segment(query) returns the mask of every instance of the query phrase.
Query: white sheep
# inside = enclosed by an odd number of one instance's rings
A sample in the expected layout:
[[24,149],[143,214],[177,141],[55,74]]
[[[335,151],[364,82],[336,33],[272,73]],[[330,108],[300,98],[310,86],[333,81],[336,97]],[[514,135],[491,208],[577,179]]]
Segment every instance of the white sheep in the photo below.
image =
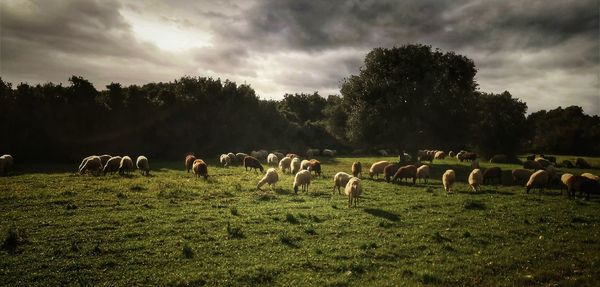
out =
[[133,171],[133,163],[132,159],[128,156],[123,156],[125,157],[122,157],[119,167],[119,174],[122,175],[129,172]]
[[2,175],[6,172],[12,169],[13,165],[14,165],[14,161],[12,156],[8,154],[7,154],[0,156],[0,175]]
[[222,167],[229,166],[231,162],[231,158],[226,154],[221,154],[219,160]]
[[590,173],[582,173],[581,176],[582,176],[595,181],[600,181],[600,177]]
[[447,154],[443,151],[437,151],[434,156],[435,159],[445,159],[446,155]]
[[298,158],[293,158],[290,163],[290,168],[291,174],[296,174],[300,169],[300,159]]
[[345,193],[348,197],[348,207],[352,207],[353,203],[355,207],[358,203],[358,200],[362,192],[362,188],[361,186],[360,179],[356,177],[351,177],[353,178],[350,178],[346,185],[345,189]]
[[444,187],[445,191],[448,193],[452,193],[452,192],[451,188],[455,181],[456,176],[454,170],[446,170],[444,174],[442,176],[442,180]]
[[150,171],[149,162],[146,156],[141,155],[137,157],[136,164],[136,165],[138,169],[144,176],[144,174],[148,176]]
[[426,184],[428,181],[429,176],[430,178],[430,167],[427,165],[423,165],[418,168],[417,169],[416,178],[418,179],[422,179]]
[[277,166],[279,159],[276,154],[272,153],[270,153],[267,157],[267,164],[270,166]]
[[297,195],[298,190],[298,186],[301,186],[304,193],[304,191],[308,192],[308,190],[310,183],[311,179],[311,175],[309,171],[307,170],[300,170],[295,176],[293,186],[294,191]]
[[373,163],[371,167],[370,168],[369,174],[372,179],[374,175],[375,175],[377,179],[379,174],[384,172],[385,167],[391,163],[388,161],[378,161],[380,162]]
[[350,174],[343,172],[337,172],[333,178],[334,185],[333,186],[333,192],[334,194],[337,187],[338,194],[341,194],[341,192],[340,188],[345,188],[346,185],[348,181],[352,176]]
[[536,187],[540,189],[541,191],[547,185],[549,178],[549,174],[547,171],[543,170],[538,170],[531,175],[526,185],[526,191],[528,194],[530,190]]
[[103,168],[103,170],[104,176],[105,174],[110,172],[111,174],[117,171],[118,169],[122,158],[119,156],[113,156],[115,157],[111,157],[106,163]]
[[468,178],[468,182],[471,187],[473,191],[477,192],[481,190],[481,186],[483,182],[483,175],[480,169],[474,169],[470,174]]
[[288,172],[291,172],[291,163],[292,159],[288,157],[283,157],[279,162],[279,167],[285,175],[287,169]]
[[310,161],[308,160],[302,160],[300,165],[300,169],[303,170],[307,170],[310,165]]
[[263,184],[268,184],[273,188],[279,179],[278,174],[275,168],[269,168],[266,172],[265,176],[258,182],[257,187],[258,190],[261,190],[261,186],[265,185]]

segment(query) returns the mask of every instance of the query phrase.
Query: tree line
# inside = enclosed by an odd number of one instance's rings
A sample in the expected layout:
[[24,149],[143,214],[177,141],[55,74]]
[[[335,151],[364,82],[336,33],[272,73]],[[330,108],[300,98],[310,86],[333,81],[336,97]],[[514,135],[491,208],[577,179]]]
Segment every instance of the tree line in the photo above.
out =
[[287,94],[280,100],[260,100],[251,86],[205,77],[183,77],[172,82],[125,86],[113,82],[100,91],[89,81],[79,76],[71,76],[68,85],[49,83],[33,85],[22,83],[14,86],[0,78],[0,153],[10,153],[22,160],[71,162],[89,154],[145,154],[154,158],[173,159],[192,151],[199,155],[213,156],[223,152],[262,149],[302,152],[308,148],[330,148],[345,152],[360,150],[366,153],[380,149],[413,153],[422,148],[452,150],[465,149],[474,150],[486,157],[496,154],[515,155],[520,152],[556,153],[586,155],[600,155],[600,117],[583,114],[582,108],[576,106],[532,113],[526,117],[527,105],[507,92],[496,94],[479,92],[475,81],[476,67],[470,58],[450,52],[445,52],[423,45],[406,45],[389,49],[377,48],[367,54],[359,73],[342,80],[340,94],[323,97],[318,94]]

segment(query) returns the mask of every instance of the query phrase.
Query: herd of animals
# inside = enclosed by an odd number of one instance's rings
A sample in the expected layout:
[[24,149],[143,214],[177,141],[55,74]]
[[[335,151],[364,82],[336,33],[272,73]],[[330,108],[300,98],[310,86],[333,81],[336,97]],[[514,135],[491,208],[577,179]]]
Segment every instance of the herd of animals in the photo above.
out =
[[[398,162],[380,161],[373,163],[369,170],[369,178],[378,178],[381,173],[387,182],[407,181],[411,178],[414,185],[418,179],[427,182],[430,176],[430,166],[421,162],[428,161],[431,165],[435,159],[443,159],[449,156],[458,160],[471,162],[471,171],[467,180],[473,191],[480,192],[482,184],[501,183],[501,167],[492,167],[481,170],[476,153],[464,151],[456,153],[437,150],[419,150],[415,162],[407,153],[401,153]],[[313,175],[321,177],[321,163],[316,159],[301,159],[300,155],[292,153],[284,154],[277,152],[268,153],[266,150],[254,151],[249,155],[244,153],[229,153],[220,155],[219,160],[222,168],[238,164],[243,165],[246,171],[251,170],[265,172],[264,176],[258,183],[256,188],[260,190],[263,185],[268,184],[273,188],[279,179],[276,167],[284,174],[288,173],[294,176],[293,189],[296,194],[300,187],[303,192],[307,192]],[[562,173],[556,168],[556,157],[529,155],[521,168],[512,170],[513,183],[525,184],[527,194],[533,188],[542,189],[549,185],[560,184],[562,189],[566,186],[569,197],[574,196],[578,191],[580,195],[585,193],[588,200],[591,193],[600,193],[599,176],[589,173],[577,175]],[[129,156],[94,155],[84,158],[78,168],[78,173],[104,174],[117,172],[121,175],[129,174],[135,170],[133,161]],[[342,187],[348,199],[349,207],[357,205],[362,191],[361,179],[362,163],[356,160],[351,167],[352,174],[340,171],[333,176],[333,192],[337,190],[340,195]],[[190,154],[185,157],[185,167],[188,173],[191,171],[198,177],[208,178],[208,166],[205,161]],[[442,184],[447,194],[453,193],[452,187],[457,178],[454,170],[448,169],[442,174]],[[140,155],[136,161],[135,166],[144,175],[149,175],[150,169],[148,158]],[[2,155],[0,159],[0,175],[11,169],[15,160],[9,155]],[[316,149],[310,149],[305,153],[308,158],[318,155],[333,157],[337,151],[327,149],[320,151]],[[561,166],[568,167],[592,168],[583,158],[578,158],[574,164],[569,161],[563,161]],[[490,159],[490,163],[504,163],[508,159],[503,155],[496,155]],[[259,159],[265,160],[270,167],[265,171]],[[387,155],[387,151],[381,150],[380,155]]]

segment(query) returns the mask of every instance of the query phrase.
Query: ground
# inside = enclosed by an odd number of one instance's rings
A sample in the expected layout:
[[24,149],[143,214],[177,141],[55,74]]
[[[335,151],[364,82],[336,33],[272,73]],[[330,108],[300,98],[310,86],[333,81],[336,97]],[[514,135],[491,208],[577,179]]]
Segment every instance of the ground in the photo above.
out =
[[[185,171],[181,162],[150,162],[152,170],[149,178],[134,172],[128,177],[79,175],[73,174],[78,165],[20,165],[12,175],[0,178],[0,244],[0,284],[14,286],[33,285],[225,285],[364,286],[433,285],[520,286],[524,285],[597,286],[600,280],[600,197],[569,199],[557,188],[526,194],[523,187],[510,184],[510,170],[516,165],[503,165],[503,185],[486,185],[480,193],[471,192],[465,182],[469,171],[467,165],[451,159],[434,162],[429,183],[395,184],[369,179],[367,173],[363,174],[363,195],[357,208],[347,208],[347,197],[332,192],[332,176],[339,171],[350,172],[351,162],[360,160],[367,171],[369,164],[385,158],[323,158],[324,177],[313,179],[308,193],[293,194],[292,188],[293,176],[280,174],[280,181],[273,191],[266,185],[261,192],[254,188],[262,175],[238,167],[221,168],[209,160],[209,180],[196,178]],[[446,195],[440,183],[441,174],[449,167],[457,170],[456,194]],[[599,159],[589,159],[597,168]]]

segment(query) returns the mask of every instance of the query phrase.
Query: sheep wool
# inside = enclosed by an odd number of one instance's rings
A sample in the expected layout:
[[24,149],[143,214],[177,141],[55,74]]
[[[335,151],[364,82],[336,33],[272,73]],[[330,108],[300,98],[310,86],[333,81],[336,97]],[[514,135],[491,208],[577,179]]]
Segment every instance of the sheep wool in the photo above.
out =
[[267,157],[267,164],[270,166],[277,166],[277,165],[279,161],[278,157],[274,153],[270,153]]
[[543,170],[538,170],[531,175],[526,185],[526,191],[528,194],[531,189],[537,188],[541,190],[547,185],[549,179],[549,175],[547,171]]
[[84,172],[88,171],[95,173],[100,172],[102,168],[100,157],[96,156],[93,156],[87,160],[82,168],[81,167],[80,174],[86,173]]
[[359,178],[355,177],[351,177],[353,178],[350,178],[346,185],[345,189],[345,193],[348,197],[348,207],[357,206],[358,202],[358,200],[362,192],[361,182]]
[[430,175],[430,167],[427,165],[423,165],[418,168],[417,169],[416,175],[417,179],[422,179],[426,184],[428,181],[428,179]]
[[232,164],[235,163],[236,158],[234,153],[229,152],[228,154],[227,152],[227,156],[231,159],[228,161]]
[[258,182],[257,187],[260,191],[261,187],[265,184],[269,184],[272,189],[278,181],[279,179],[278,174],[275,168],[269,168],[266,172],[265,176]]
[[101,165],[104,166],[108,160],[113,156],[106,154],[104,155],[99,156],[101,161]]
[[196,159],[193,164],[193,171],[195,175],[195,176],[199,177],[201,176],[205,178],[206,179],[208,178],[208,174],[207,165],[202,159]]
[[297,194],[298,192],[298,186],[301,186],[303,192],[308,192],[308,190],[310,183],[311,179],[311,175],[309,171],[307,170],[300,170],[295,176],[293,184],[293,188],[295,193]]
[[245,154],[247,153],[236,153],[235,155],[235,159],[237,163],[242,164],[243,164],[244,158],[249,155]]
[[138,157],[136,161],[136,165],[138,169],[143,174],[147,176],[149,175],[150,168],[148,158],[142,155]]
[[474,192],[477,192],[481,190],[481,186],[483,182],[483,177],[482,173],[480,169],[474,169],[470,174],[468,178],[468,182]]
[[456,176],[454,170],[446,170],[442,176],[442,180],[444,187],[445,191],[448,193],[452,193],[452,189],[451,188],[455,181]]
[[133,171],[133,163],[132,159],[128,156],[123,156],[125,157],[122,157],[119,167],[119,173],[120,175],[124,175],[126,173]]
[[307,170],[310,165],[310,161],[308,160],[302,160],[301,162],[300,169],[303,170]]
[[118,171],[120,164],[122,158],[119,156],[113,156],[115,157],[111,157],[106,163],[103,168],[103,172],[105,176],[107,173],[111,173],[112,174],[117,171]]
[[229,166],[230,164],[230,157],[226,154],[221,154],[219,160],[222,167]]
[[600,181],[600,177],[590,173],[582,173],[581,176],[582,176],[595,181]]
[[362,171],[362,166],[361,162],[357,161],[355,162],[353,162],[351,169],[352,173],[354,177],[359,177],[361,175]]
[[333,178],[334,185],[333,186],[333,192],[334,194],[337,188],[338,194],[341,194],[341,192],[340,188],[345,188],[346,185],[348,181],[352,176],[350,174],[343,172],[337,172]]
[[300,163],[301,163],[299,158],[298,157],[294,157],[290,162],[290,169],[292,174],[296,174],[300,169]]
[[290,166],[290,162],[291,164],[292,159],[288,157],[283,157],[279,162],[279,167],[281,171],[285,174],[287,169],[288,173],[289,172],[291,171]]
[[385,167],[391,163],[388,161],[378,161],[380,162],[373,163],[370,168],[369,173],[370,177],[373,178],[373,177],[374,175],[377,179],[379,174],[384,172]]
[[188,173],[189,173],[193,166],[193,164],[196,159],[196,157],[192,154],[188,154],[185,159],[184,164],[186,168]]

